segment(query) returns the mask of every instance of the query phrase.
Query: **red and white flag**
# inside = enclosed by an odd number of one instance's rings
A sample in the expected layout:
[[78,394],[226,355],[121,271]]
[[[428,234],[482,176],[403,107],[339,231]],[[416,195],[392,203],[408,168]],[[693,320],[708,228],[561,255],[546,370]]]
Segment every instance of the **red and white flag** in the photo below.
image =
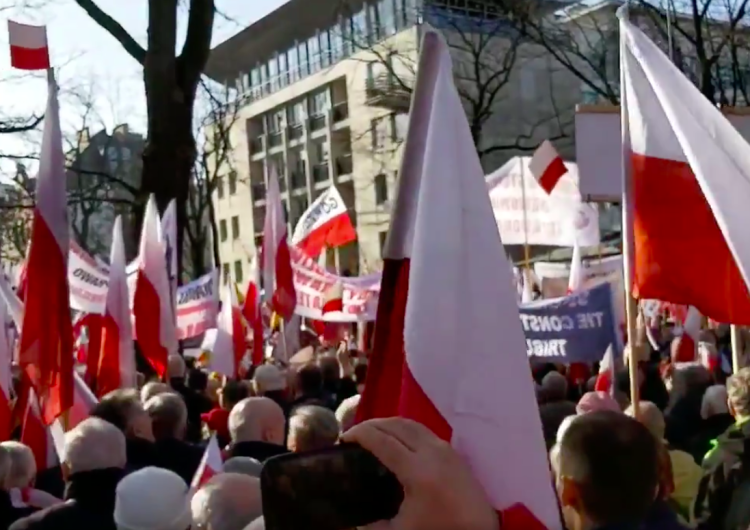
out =
[[223,472],[223,462],[220,448],[215,433],[209,441],[200,464],[191,482],[191,490],[196,491],[213,477]]
[[148,201],[144,214],[138,260],[138,269],[133,306],[136,339],[144,356],[160,377],[165,377],[168,356],[178,350],[176,326],[174,318],[168,273],[164,247],[160,234],[159,216],[153,195]]
[[598,374],[595,383],[595,390],[610,393],[615,389],[616,373],[616,364],[614,360],[613,349],[611,344],[607,349],[600,364]]
[[256,366],[263,363],[264,349],[264,336],[263,321],[261,310],[260,275],[260,269],[257,258],[254,259],[251,267],[253,272],[251,280],[248,284],[247,290],[245,294],[242,306],[242,313],[248,325],[252,331],[253,342],[252,346],[251,359],[252,364]]
[[109,276],[105,315],[103,319],[101,347],[96,375],[96,386],[98,395],[102,396],[115,389],[135,387],[136,369],[129,301],[124,244],[122,232],[122,220],[119,215],[114,222],[110,259]]
[[242,366],[242,362],[247,350],[245,327],[244,320],[237,299],[235,287],[233,281],[228,281],[224,288],[221,301],[222,307],[217,319],[216,338],[213,346],[210,364],[211,369],[229,378],[239,378]]
[[545,192],[550,194],[555,187],[560,178],[567,173],[567,169],[563,160],[549,141],[545,140],[539,146],[532,156],[528,166],[530,171]]
[[343,297],[344,291],[343,284],[337,281],[324,291],[323,296],[322,314],[333,312],[343,312]]
[[325,246],[334,248],[342,246],[356,240],[356,232],[352,223],[345,204],[340,194],[334,185],[325,190],[301,216],[293,232],[292,243],[299,248],[309,256],[314,258],[318,256]]
[[25,385],[26,396],[24,400],[25,408],[23,412],[22,418],[20,442],[28,446],[32,451],[36,462],[37,470],[40,471],[56,466],[59,461],[53,438],[48,426],[43,423],[37,398],[32,387]]
[[672,357],[672,362],[682,363],[693,362],[697,359],[698,344],[702,321],[702,316],[699,310],[692,306],[690,306],[682,326],[682,331],[677,340],[677,344],[671,353]]
[[620,20],[621,45],[623,142],[630,155],[626,169],[631,179],[624,198],[633,220],[633,286],[636,297],[690,305],[708,317],[722,322],[750,325],[750,296],[747,289],[750,276],[750,239],[746,234],[750,221],[750,146],[722,114],[644,33],[625,19]]
[[[511,274],[483,179],[483,173],[455,85],[448,46],[436,32],[427,32],[423,40],[396,203],[384,252],[384,269],[375,332],[375,344],[364,393],[358,409],[358,421],[376,417],[402,416],[418,421],[452,444],[481,483],[492,505],[499,511],[520,505],[531,511],[525,528],[562,529],[555,492],[551,484],[545,446]],[[503,374],[503,385],[497,385],[497,374]]]
[[8,20],[8,26],[11,61],[11,66],[18,69],[27,70],[45,70],[50,68],[50,58],[46,30],[46,26],[36,26],[18,23]]
[[287,225],[280,195],[278,180],[276,173],[271,171],[268,176],[268,189],[266,197],[266,211],[263,240],[262,265],[266,298],[270,301],[272,310],[282,316],[285,320],[289,320],[293,314],[297,302],[289,249],[287,239]]
[[6,303],[0,303],[0,341],[0,441],[10,440],[13,427],[11,400],[12,377],[11,374],[12,350],[12,344],[7,324],[8,319]]
[[67,268],[69,245],[65,159],[63,155],[56,82],[50,69],[48,80],[48,97],[36,191],[36,203],[32,225],[31,242],[26,262],[27,278],[25,305],[21,330],[19,361],[22,368],[28,372],[37,394],[45,423],[49,424],[73,405],[73,341]]
[[568,288],[566,293],[571,294],[577,292],[583,287],[584,279],[583,265],[582,260],[580,246],[577,241],[574,244],[572,254]]

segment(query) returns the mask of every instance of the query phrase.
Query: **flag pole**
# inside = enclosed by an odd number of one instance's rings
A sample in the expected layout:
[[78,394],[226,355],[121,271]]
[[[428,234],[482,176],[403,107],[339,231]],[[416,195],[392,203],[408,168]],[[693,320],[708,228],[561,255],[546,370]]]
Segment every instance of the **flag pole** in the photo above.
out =
[[522,196],[523,218],[524,242],[524,261],[526,269],[530,270],[530,251],[528,239],[528,226],[527,203],[525,177],[525,173],[526,157],[521,157],[521,188]]
[[732,324],[730,327],[730,334],[732,354],[732,369],[735,374],[742,368],[741,361],[742,356],[741,353],[743,348],[742,339],[740,332],[740,328],[736,325]]

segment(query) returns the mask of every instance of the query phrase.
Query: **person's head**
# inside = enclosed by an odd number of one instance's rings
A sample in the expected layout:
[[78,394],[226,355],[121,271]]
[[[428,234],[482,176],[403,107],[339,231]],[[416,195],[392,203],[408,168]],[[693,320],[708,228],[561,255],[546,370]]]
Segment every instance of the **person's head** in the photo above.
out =
[[140,438],[150,441],[154,441],[152,423],[141,402],[138,392],[132,389],[119,389],[108,393],[91,409],[90,416],[100,418],[110,423],[122,431],[128,438]]
[[715,385],[708,388],[703,396],[701,408],[701,415],[703,419],[707,419],[713,416],[729,413],[728,398],[727,388],[723,385]]
[[168,358],[167,369],[167,375],[170,380],[175,379],[185,379],[187,371],[187,367],[184,359],[181,355],[177,354],[170,354]]
[[671,372],[671,376],[667,382],[667,387],[670,392],[670,407],[686,397],[695,393],[703,393],[708,386],[710,386],[711,376],[708,370],[703,366],[697,363],[681,364],[677,362]]
[[296,387],[299,395],[310,396],[317,395],[322,391],[323,385],[322,375],[319,367],[311,363],[304,366],[298,370]]
[[188,411],[185,403],[182,397],[176,394],[170,393],[163,393],[152,398],[145,404],[145,408],[151,419],[154,436],[156,440],[167,439],[183,439],[185,435],[187,427]]
[[145,404],[148,400],[160,394],[172,392],[172,389],[166,383],[152,381],[145,384],[141,389],[140,394],[141,402]]
[[232,408],[229,417],[228,424],[231,438],[233,443],[260,441],[280,445],[284,444],[285,416],[280,406],[270,399],[263,397],[245,398]]
[[545,375],[541,382],[543,400],[547,402],[551,402],[562,401],[566,399],[568,390],[567,381],[563,375],[558,372],[554,371]]
[[191,508],[193,523],[192,530],[242,530],[256,519],[262,515],[262,505],[259,479],[242,474],[230,473],[223,473],[215,476],[197,491],[191,500]]
[[750,367],[746,367],[739,370],[727,380],[727,388],[729,410],[733,417],[739,421],[750,417]]
[[239,402],[248,397],[248,388],[242,381],[230,380],[232,379],[226,381],[223,387],[219,393],[219,402],[221,407],[227,410],[231,410]]
[[577,414],[583,414],[596,411],[605,410],[620,412],[621,410],[620,406],[618,403],[609,393],[600,391],[591,391],[593,392],[588,392],[583,395],[576,406],[576,410]]
[[10,457],[10,465],[5,484],[6,489],[19,488],[24,488],[30,486],[35,478],[37,470],[34,455],[31,449],[24,444],[14,441],[7,441],[0,443],[0,447],[6,451]]
[[327,354],[319,357],[318,360],[318,366],[320,370],[323,383],[325,385],[335,384],[340,378],[340,368],[338,360],[334,354]]
[[[647,401],[638,401],[638,419],[651,433],[657,440],[663,440],[665,432],[665,420],[663,414],[654,403]],[[635,418],[635,407],[631,404],[624,413],[630,417]]]
[[563,437],[572,423],[578,416],[576,415],[565,416],[558,427],[556,435],[556,444],[560,443]]
[[226,473],[236,473],[258,478],[260,477],[262,466],[261,462],[253,458],[249,457],[238,456],[227,459],[224,463],[222,469]]
[[108,469],[123,469],[126,464],[126,441],[123,432],[114,425],[97,417],[90,417],[80,423],[74,428],[65,434],[65,453],[62,465],[63,476],[67,478],[79,473]]
[[287,444],[289,450],[295,452],[303,452],[323,449],[335,445],[339,435],[339,425],[334,413],[326,408],[314,405],[300,406],[295,410],[289,420],[289,430]]
[[253,382],[256,396],[262,396],[267,393],[272,392],[286,391],[287,385],[286,375],[276,366],[269,364],[264,364],[257,367],[253,375]]
[[553,458],[558,493],[569,528],[582,524],[589,526],[603,526],[641,522],[647,515],[657,496],[660,476],[659,459],[659,443],[646,427],[622,413],[607,411],[600,411],[577,416],[564,433]]
[[186,386],[192,390],[198,392],[205,393],[207,389],[208,385],[208,374],[200,369],[192,369],[188,371],[187,376]]
[[183,479],[172,471],[155,467],[146,467],[124,477],[117,485],[115,499],[114,520],[118,530],[188,530],[192,523],[189,488]]
[[335,413],[336,418],[339,424],[340,432],[345,432],[351,428],[354,424],[357,410],[361,396],[357,394],[346,399],[340,404]]

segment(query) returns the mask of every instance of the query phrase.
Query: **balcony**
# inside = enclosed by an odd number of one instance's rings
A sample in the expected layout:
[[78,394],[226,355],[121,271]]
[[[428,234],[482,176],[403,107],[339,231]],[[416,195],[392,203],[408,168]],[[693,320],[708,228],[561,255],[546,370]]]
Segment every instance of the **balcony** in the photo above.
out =
[[340,156],[336,158],[335,166],[336,170],[336,176],[339,177],[351,175],[353,172],[353,164],[351,152]]
[[291,125],[287,128],[288,134],[288,140],[293,141],[301,139],[304,135],[304,128],[302,124],[295,124]]
[[268,141],[269,149],[271,148],[280,147],[283,143],[283,134],[279,131],[277,132],[272,132],[268,134]]
[[332,115],[333,123],[339,123],[349,118],[349,113],[348,102],[342,102],[334,105],[332,109]]
[[410,106],[412,89],[408,88],[412,84],[410,79],[401,78],[397,79],[392,75],[387,72],[366,80],[365,94],[367,104],[371,106],[387,108],[392,110],[408,112]]
[[312,169],[313,175],[313,181],[316,183],[327,182],[329,179],[328,162],[322,162],[314,165]]
[[307,187],[307,181],[306,172],[302,169],[298,169],[291,172],[290,177],[291,187],[294,190]]
[[266,190],[264,185],[259,183],[255,183],[251,185],[252,200],[255,201],[265,200],[266,196]]
[[318,131],[322,129],[326,126],[326,118],[325,114],[319,114],[310,116],[310,130],[314,132],[314,131]]
[[250,140],[250,154],[253,155],[261,153],[264,151],[264,135],[260,135]]

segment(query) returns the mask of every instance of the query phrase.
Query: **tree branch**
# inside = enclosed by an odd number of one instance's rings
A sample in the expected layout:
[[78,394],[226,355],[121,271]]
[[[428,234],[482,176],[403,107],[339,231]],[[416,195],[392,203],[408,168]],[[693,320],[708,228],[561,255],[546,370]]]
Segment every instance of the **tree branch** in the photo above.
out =
[[75,0],[78,5],[101,27],[113,36],[122,46],[128,54],[140,64],[144,66],[146,55],[146,51],[127,31],[122,25],[104,11],[92,0]]

